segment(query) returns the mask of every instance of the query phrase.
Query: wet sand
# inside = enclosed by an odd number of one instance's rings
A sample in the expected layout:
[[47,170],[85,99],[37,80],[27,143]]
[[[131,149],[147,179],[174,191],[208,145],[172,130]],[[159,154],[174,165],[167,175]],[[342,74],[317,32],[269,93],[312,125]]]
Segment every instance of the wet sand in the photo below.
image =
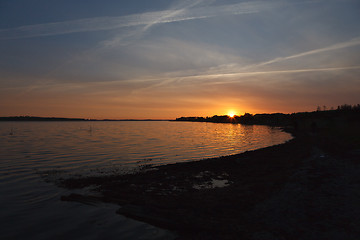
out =
[[333,151],[331,140],[313,133],[300,134],[293,132],[296,137],[287,143],[230,156],[161,166],[134,174],[114,176],[94,177],[64,180],[59,185],[71,189],[96,185],[94,196],[72,194],[61,198],[65,201],[77,201],[90,204],[98,201],[116,203],[120,205],[118,213],[160,227],[174,231],[182,239],[349,239],[360,239],[360,231],[358,227],[360,223],[360,165],[360,152],[355,149],[344,149]]

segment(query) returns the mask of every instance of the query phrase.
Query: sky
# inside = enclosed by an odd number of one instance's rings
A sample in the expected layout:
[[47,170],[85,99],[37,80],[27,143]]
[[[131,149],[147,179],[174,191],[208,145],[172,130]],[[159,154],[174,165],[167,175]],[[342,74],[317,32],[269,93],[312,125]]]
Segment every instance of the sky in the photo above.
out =
[[360,0],[318,0],[300,1],[296,0],[252,1],[230,0],[84,0],[0,0],[0,116],[17,116],[22,115],[37,116],[128,119],[172,119],[183,116],[208,116],[228,114],[261,113],[314,111],[319,106],[336,107],[342,104],[360,104]]

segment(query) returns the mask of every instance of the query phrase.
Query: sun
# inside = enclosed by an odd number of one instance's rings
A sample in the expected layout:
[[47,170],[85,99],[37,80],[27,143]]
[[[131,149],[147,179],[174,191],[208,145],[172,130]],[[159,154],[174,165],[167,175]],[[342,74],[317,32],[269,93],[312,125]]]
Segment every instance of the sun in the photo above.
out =
[[232,111],[232,110],[228,112],[227,115],[232,118],[236,115],[235,111]]

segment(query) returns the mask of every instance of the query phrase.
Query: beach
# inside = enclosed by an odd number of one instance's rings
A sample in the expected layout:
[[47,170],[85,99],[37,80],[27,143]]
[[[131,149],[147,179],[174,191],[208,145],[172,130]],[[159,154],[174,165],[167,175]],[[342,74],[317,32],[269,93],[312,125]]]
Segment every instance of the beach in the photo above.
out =
[[98,202],[109,202],[119,204],[119,214],[163,228],[171,230],[181,239],[349,239],[359,239],[360,233],[357,227],[360,222],[360,187],[360,152],[347,144],[343,146],[337,143],[340,139],[330,138],[327,134],[308,132],[297,132],[292,129],[288,129],[296,138],[282,144],[234,155],[191,162],[173,164],[147,168],[136,174],[68,179],[61,182],[61,186],[71,189],[95,186],[94,194],[86,195],[70,194],[61,198],[66,201],[77,201],[85,203]]

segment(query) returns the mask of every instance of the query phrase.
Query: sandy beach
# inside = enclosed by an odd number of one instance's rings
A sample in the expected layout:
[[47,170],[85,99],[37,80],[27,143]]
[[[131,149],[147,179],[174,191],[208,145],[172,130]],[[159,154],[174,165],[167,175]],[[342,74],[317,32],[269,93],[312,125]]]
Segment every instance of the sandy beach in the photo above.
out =
[[330,138],[325,134],[306,132],[301,133],[288,129],[296,138],[283,144],[235,155],[192,162],[174,164],[150,168],[135,174],[62,180],[60,185],[70,189],[96,186],[94,195],[88,196],[73,194],[63,196],[61,200],[90,203],[98,201],[116,203],[120,205],[117,213],[163,228],[174,231],[180,239],[349,239],[359,239],[360,209],[360,151],[348,145],[338,143],[339,139]]

